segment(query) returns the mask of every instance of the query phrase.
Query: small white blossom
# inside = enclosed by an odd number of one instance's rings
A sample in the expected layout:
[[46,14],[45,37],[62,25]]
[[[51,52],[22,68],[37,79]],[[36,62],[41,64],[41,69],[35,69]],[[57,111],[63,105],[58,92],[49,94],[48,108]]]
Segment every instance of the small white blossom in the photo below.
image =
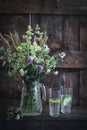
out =
[[46,50],[48,53],[50,49],[49,48],[46,44],[45,46]]
[[61,52],[59,55],[62,59],[66,56],[65,52]]
[[58,71],[56,71],[52,72],[56,75],[58,75]]
[[51,69],[47,69],[47,73],[50,73],[51,71]]

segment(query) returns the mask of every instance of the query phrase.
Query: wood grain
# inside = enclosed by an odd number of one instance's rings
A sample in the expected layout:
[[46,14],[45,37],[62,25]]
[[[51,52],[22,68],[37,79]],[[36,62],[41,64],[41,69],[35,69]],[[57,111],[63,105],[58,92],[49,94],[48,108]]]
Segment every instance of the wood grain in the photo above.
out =
[[[80,74],[80,85],[79,92],[80,98],[79,96],[80,102],[80,106],[82,107],[84,107],[82,106],[87,107],[87,69],[86,69],[82,71],[81,69]],[[84,52],[82,53],[87,52],[87,17],[83,16],[81,16],[80,19],[80,51]],[[87,57],[87,56],[83,59],[86,61]]]
[[39,14],[37,13],[42,14],[87,14],[87,1],[85,0],[66,0],[68,1],[63,0],[59,0],[59,2],[56,0],[43,0],[45,1],[41,0],[21,0],[23,1],[19,0],[1,0],[0,3],[0,13],[15,13],[17,14],[22,13],[26,14],[25,13],[29,14],[27,13]]

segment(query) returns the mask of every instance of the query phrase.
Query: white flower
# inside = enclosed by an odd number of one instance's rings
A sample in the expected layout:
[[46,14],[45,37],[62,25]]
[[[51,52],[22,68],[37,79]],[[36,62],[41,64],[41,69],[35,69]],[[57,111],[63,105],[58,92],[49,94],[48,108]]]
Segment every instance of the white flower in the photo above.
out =
[[50,49],[49,48],[46,44],[45,46],[46,50],[48,53]]
[[66,56],[65,52],[61,52],[59,55],[62,59]]
[[56,71],[52,72],[56,75],[58,75],[58,71]]
[[50,73],[51,71],[51,69],[47,69],[47,73]]

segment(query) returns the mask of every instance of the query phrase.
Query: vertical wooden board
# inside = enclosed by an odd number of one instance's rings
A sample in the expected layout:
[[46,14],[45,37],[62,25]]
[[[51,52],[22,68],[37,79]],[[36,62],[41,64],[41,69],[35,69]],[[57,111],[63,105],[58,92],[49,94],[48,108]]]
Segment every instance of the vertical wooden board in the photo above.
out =
[[[87,76],[86,76],[87,75],[87,71],[86,70],[81,71],[82,77],[80,77],[80,84],[81,84],[81,87],[84,87],[85,88],[85,90],[84,89],[82,91],[80,91],[80,93],[82,95],[82,97],[87,97]],[[83,78],[82,78],[83,77]],[[83,85],[83,86],[82,86]]]
[[87,51],[87,15],[83,15],[85,16],[80,16],[80,50],[83,51]]
[[[86,106],[87,108],[87,102],[86,104],[87,98],[87,75],[86,77],[87,73],[87,70],[86,69],[82,71],[80,71],[80,92],[79,90],[80,94],[80,105],[81,107],[85,107]],[[80,19],[80,50],[83,51],[87,51],[87,16],[85,15],[83,16],[81,16]]]
[[[87,69],[84,69],[80,71],[80,92],[79,90],[80,94],[80,106],[83,107],[87,107]],[[83,15],[85,16],[80,16],[80,50],[83,51],[87,51],[87,15]]]
[[[79,17],[77,16],[73,16],[73,15],[71,16],[63,16],[63,43],[64,49],[68,51],[68,50],[74,52],[72,51],[79,50]],[[79,84],[79,71],[75,72],[73,69],[73,73],[72,71],[70,74],[66,72],[65,75],[66,78],[65,85],[70,83],[67,82],[72,82],[72,85],[71,85],[73,88],[73,106],[78,106],[79,102],[78,98],[79,99],[78,91],[79,87],[78,82]]]
[[63,16],[63,45],[66,51],[67,50],[73,50],[71,51],[75,50],[79,50],[79,18],[80,17],[76,16],[70,15],[72,16]]
[[41,30],[46,31],[47,31],[48,38],[48,42],[47,43],[49,47],[53,50],[60,48],[62,48],[62,16],[58,15],[32,15],[32,26],[36,26],[34,25],[39,24],[41,28]]
[[14,33],[15,30],[19,35],[21,37],[25,32],[29,23],[29,15],[25,15],[27,14],[23,15],[18,14],[20,15],[14,15],[16,14],[12,15],[14,14],[10,15],[12,14],[5,15],[7,14],[0,14],[0,32],[6,34],[10,32]]
[[71,84],[70,86],[73,88],[73,107],[75,107],[79,106],[79,71],[75,72],[74,71],[71,75],[71,80],[70,78]]
[[80,72],[80,92],[79,90],[80,96],[80,106],[83,107],[87,107],[87,70],[83,70],[81,71]]

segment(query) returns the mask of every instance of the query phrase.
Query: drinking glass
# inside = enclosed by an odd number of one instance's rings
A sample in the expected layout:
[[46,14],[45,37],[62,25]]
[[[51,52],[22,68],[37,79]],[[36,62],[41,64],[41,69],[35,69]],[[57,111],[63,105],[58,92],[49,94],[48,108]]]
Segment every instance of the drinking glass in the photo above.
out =
[[65,88],[61,87],[61,113],[62,113],[66,114],[71,113],[72,101],[72,88],[67,88],[69,87]]
[[58,117],[60,113],[60,94],[61,94],[60,90],[59,90],[55,88],[51,88],[48,90],[49,94],[49,115],[53,117]]

